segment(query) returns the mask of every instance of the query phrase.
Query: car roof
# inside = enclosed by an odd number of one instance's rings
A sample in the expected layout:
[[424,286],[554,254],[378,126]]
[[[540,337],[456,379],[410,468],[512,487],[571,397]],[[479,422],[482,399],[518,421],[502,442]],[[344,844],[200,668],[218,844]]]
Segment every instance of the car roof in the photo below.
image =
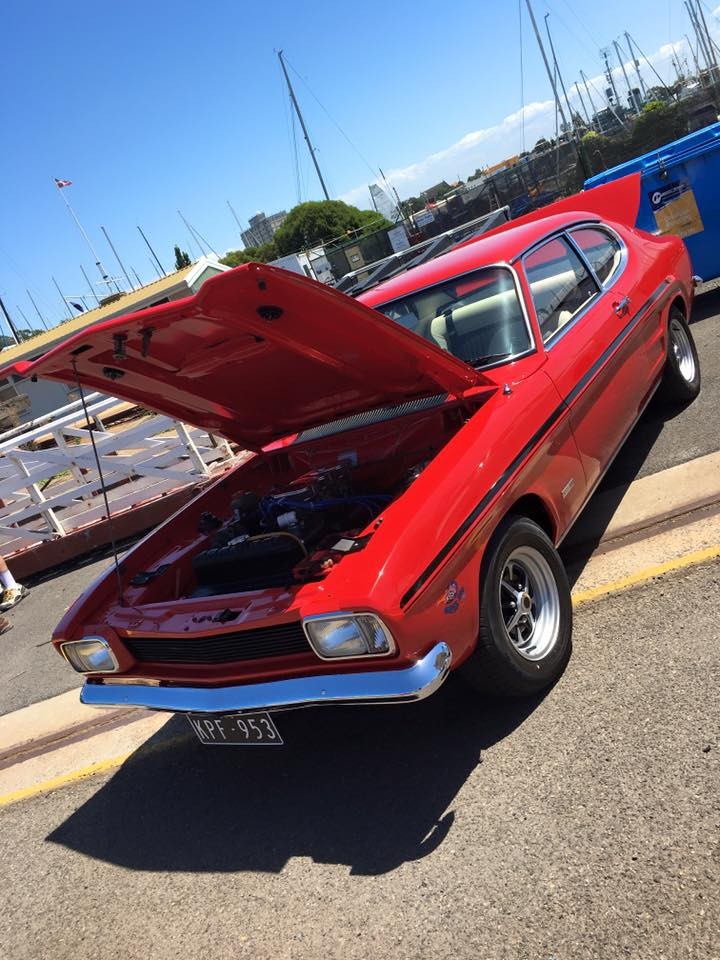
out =
[[599,221],[598,215],[574,210],[536,219],[531,222],[515,224],[511,221],[483,236],[465,243],[429,262],[390,279],[358,297],[361,302],[369,306],[386,303],[448,279],[490,264],[511,262],[545,236],[579,222]]

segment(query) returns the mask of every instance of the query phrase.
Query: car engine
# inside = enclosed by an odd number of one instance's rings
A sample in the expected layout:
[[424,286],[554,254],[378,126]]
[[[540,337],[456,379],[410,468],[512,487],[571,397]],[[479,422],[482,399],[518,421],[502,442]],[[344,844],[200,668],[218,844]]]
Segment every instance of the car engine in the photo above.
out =
[[393,498],[389,495],[355,489],[351,467],[343,465],[308,472],[285,489],[263,495],[250,491],[238,491],[231,500],[232,518],[223,520],[211,513],[204,513],[200,519],[200,532],[209,536],[211,547],[193,557],[194,588],[192,596],[198,597],[276,587],[320,578],[332,559],[332,549],[343,537],[349,544],[374,519]]

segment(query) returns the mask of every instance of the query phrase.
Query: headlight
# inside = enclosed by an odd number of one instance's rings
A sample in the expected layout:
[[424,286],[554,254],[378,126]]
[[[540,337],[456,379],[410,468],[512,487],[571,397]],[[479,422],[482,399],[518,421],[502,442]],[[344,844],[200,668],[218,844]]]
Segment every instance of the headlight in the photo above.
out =
[[388,629],[378,617],[372,614],[333,614],[306,618],[303,623],[305,631],[310,643],[317,655],[323,659],[331,659],[349,657],[361,657],[375,655],[385,656],[395,651],[394,641]]
[[79,673],[103,673],[114,672],[118,670],[118,663],[107,641],[100,637],[86,637],[81,640],[64,643],[60,648],[63,655],[73,668]]

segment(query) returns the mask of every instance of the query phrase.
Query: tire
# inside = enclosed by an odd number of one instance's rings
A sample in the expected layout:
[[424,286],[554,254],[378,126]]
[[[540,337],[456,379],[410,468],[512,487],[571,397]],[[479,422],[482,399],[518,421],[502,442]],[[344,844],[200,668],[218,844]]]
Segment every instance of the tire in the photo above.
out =
[[[477,645],[470,657],[460,668],[460,672],[471,685],[482,692],[501,697],[520,697],[534,695],[551,686],[561,675],[570,657],[572,645],[572,607],[569,583],[563,564],[552,542],[539,526],[527,518],[511,515],[504,520],[488,544],[482,569],[480,591],[480,625]],[[527,612],[519,615],[518,606]],[[530,618],[536,622],[531,630]]]
[[686,404],[692,401],[698,396],[701,386],[700,366],[697,351],[692,334],[682,313],[678,308],[673,308],[670,313],[668,328],[668,343],[665,369],[660,389],[662,397],[671,404]]

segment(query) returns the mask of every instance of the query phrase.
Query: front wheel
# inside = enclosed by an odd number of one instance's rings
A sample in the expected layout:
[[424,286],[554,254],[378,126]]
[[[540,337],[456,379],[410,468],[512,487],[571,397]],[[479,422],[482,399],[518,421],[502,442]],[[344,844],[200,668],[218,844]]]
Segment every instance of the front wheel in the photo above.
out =
[[661,394],[671,403],[689,403],[697,397],[700,391],[701,383],[700,366],[697,351],[692,334],[681,311],[676,308],[670,314],[668,329],[668,344],[666,364],[661,387]]
[[477,646],[460,670],[471,684],[484,692],[500,696],[526,696],[538,693],[553,684],[562,673],[570,657],[572,641],[572,607],[569,583],[561,560],[551,541],[538,525],[525,517],[509,516],[499,527],[488,546],[483,568],[480,595],[480,625]]

